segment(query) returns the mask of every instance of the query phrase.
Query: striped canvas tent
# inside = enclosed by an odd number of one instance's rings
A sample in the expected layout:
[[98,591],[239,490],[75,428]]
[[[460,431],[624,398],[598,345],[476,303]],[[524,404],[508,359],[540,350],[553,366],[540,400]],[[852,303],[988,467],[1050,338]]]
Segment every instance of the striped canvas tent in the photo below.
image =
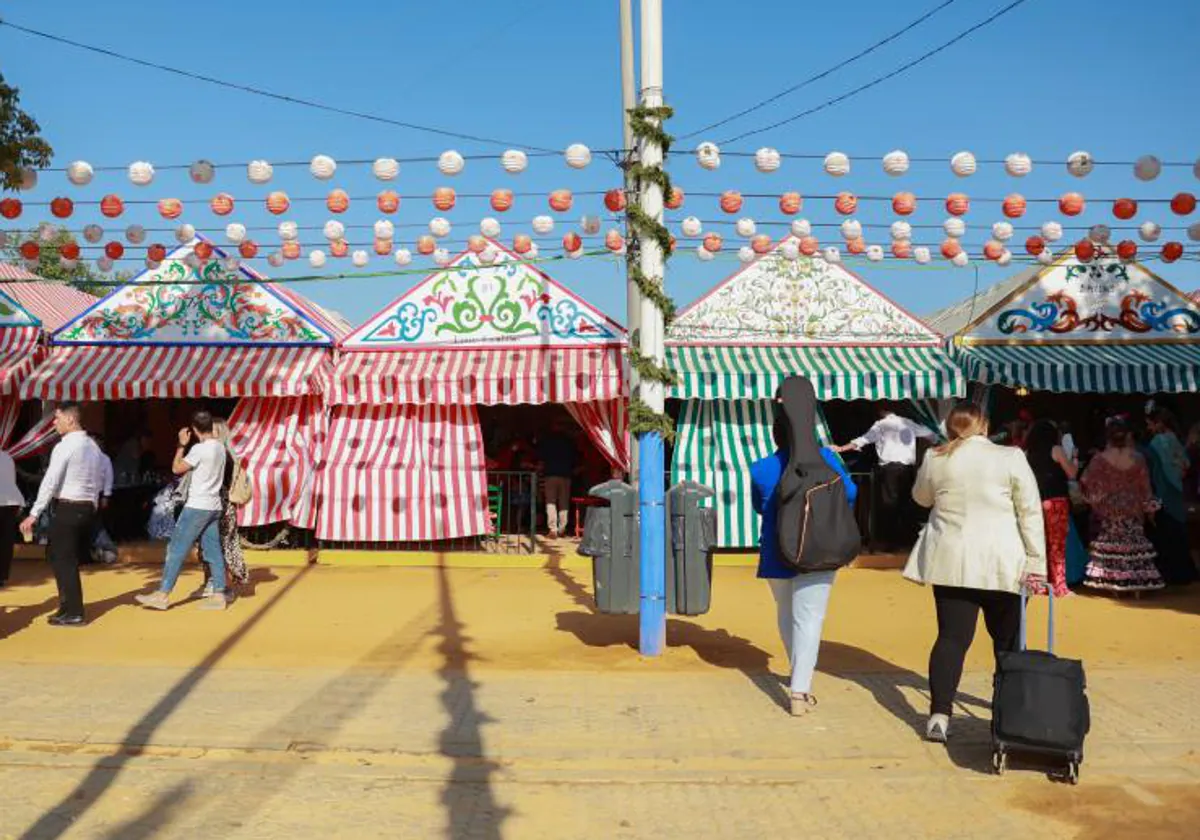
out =
[[[738,271],[681,313],[668,334],[667,359],[679,378],[668,394],[681,402],[671,480],[692,479],[714,488],[720,546],[745,547],[757,545],[759,523],[750,503],[748,465],[771,452],[772,397],[785,377],[801,373],[811,379],[820,400],[860,400],[933,401],[963,394],[963,377],[935,332],[844,267],[816,259],[788,260],[777,248]],[[822,417],[816,434],[828,443],[829,433]]]
[[316,536],[327,541],[399,542],[454,539],[488,532],[486,469],[478,406],[559,403],[573,415],[599,449],[616,465],[628,465],[623,354],[625,331],[617,323],[494,241],[497,260],[486,265],[477,254],[465,252],[398,298],[344,339],[329,393],[331,446],[317,478]]
[[[0,290],[0,447],[9,448],[10,439],[17,424],[21,406],[21,401],[18,391],[20,385],[33,369],[38,359],[42,329],[40,321],[11,296]],[[0,264],[0,268],[11,268],[4,264]]]
[[157,268],[146,270],[51,333],[49,356],[24,383],[20,392],[28,399],[97,401],[138,399],[237,398],[239,402],[231,420],[234,447],[246,463],[255,492],[254,501],[241,510],[240,524],[248,526],[290,521],[305,510],[304,493],[309,491],[315,453],[323,443],[323,397],[332,370],[334,345],[347,331],[344,324],[310,301],[243,265],[229,266],[226,253],[215,247],[213,260],[194,260],[195,241],[173,250]]

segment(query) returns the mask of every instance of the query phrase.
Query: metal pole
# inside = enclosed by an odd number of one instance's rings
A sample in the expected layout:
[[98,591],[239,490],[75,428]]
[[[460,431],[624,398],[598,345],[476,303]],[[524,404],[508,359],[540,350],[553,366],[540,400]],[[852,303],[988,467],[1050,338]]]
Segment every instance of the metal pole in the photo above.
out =
[[[632,161],[634,140],[630,122],[629,110],[636,105],[635,53],[632,0],[619,0],[620,14],[620,45],[623,141],[622,146],[626,153],[622,162],[624,169],[624,189],[628,201],[635,200],[632,180],[628,171],[628,164]],[[639,288],[627,275],[627,326],[631,340],[638,328],[641,302]],[[631,454],[630,480],[636,487],[639,459],[636,446]],[[626,257],[628,263],[638,259],[636,249],[629,247]],[[627,222],[626,229],[626,243],[633,242],[633,230]],[[630,389],[636,388],[636,373],[630,369]]]
[[[659,432],[638,434],[640,469],[638,482],[640,509],[640,580],[641,586],[639,650],[645,656],[659,656],[665,647],[665,565],[664,442]],[[662,77],[662,0],[641,0],[641,103],[647,107],[659,107],[663,104]],[[643,355],[660,365],[664,364],[663,315],[652,301],[642,299],[639,328],[640,348]],[[639,257],[641,270],[646,277],[664,280],[664,256],[658,240],[646,236],[640,244]],[[664,198],[660,185],[644,181],[639,199],[642,210],[652,219],[662,222]],[[649,409],[662,413],[665,403],[664,386],[658,382],[644,381],[639,383],[640,397]],[[640,161],[647,166],[661,166],[664,151],[655,140],[643,137],[639,151]]]

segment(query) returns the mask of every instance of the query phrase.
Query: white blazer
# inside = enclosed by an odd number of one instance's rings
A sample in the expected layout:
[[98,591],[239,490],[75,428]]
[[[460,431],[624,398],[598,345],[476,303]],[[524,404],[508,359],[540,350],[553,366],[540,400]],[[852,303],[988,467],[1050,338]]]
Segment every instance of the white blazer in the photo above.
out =
[[1018,593],[1025,574],[1046,574],[1046,548],[1041,500],[1035,478],[1022,449],[998,446],[980,435],[966,439],[953,454],[945,455],[931,451],[924,460],[913,490],[914,501],[933,510],[904,569],[904,577],[920,583]]

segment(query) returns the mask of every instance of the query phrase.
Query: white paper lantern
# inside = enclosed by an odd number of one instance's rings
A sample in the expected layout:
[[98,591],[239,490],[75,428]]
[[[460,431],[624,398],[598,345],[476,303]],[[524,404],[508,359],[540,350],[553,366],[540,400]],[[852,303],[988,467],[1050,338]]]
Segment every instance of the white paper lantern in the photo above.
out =
[[257,185],[261,185],[269,183],[273,176],[273,166],[268,162],[264,160],[253,160],[247,166],[247,177],[250,182]]
[[530,247],[524,255],[525,260],[530,261],[537,259],[540,251],[536,243],[530,243]]
[[955,254],[951,259],[952,264],[958,267],[966,267],[969,263],[969,257],[966,251],[962,250]]
[[94,170],[90,163],[80,160],[69,164],[67,168],[67,176],[70,183],[76,186],[85,186],[92,181],[94,174]]
[[862,237],[862,225],[857,219],[845,219],[841,225],[841,232],[843,237],[847,240],[853,240]]
[[1088,236],[1092,241],[1100,244],[1104,244],[1109,242],[1111,238],[1111,230],[1106,224],[1096,224],[1090,228]]
[[200,268],[201,264],[200,258],[193,252],[186,255],[183,260],[186,266],[194,270]]
[[1010,240],[1014,234],[1014,229],[1011,223],[1004,221],[998,221],[992,225],[992,235],[997,240],[1003,242]]
[[142,161],[137,161],[130,165],[128,172],[129,179],[135,185],[141,187],[147,186],[153,181],[155,173],[154,167],[148,162]]
[[851,167],[849,157],[843,153],[835,151],[828,154],[824,160],[824,168],[827,174],[836,177],[842,177],[849,173]]
[[0,250],[8,246],[9,240],[8,232],[0,230]]
[[567,256],[569,259],[576,260],[581,258],[584,254],[584,249],[580,248],[575,250],[567,252]]
[[1013,177],[1023,177],[1029,174],[1032,170],[1032,161],[1028,154],[1021,153],[1011,153],[1005,159],[1005,167],[1007,174]]
[[1012,260],[1013,256],[1010,250],[1005,248],[995,262],[1002,267],[1010,264]]
[[59,261],[60,267],[68,271],[74,270],[78,264],[78,260],[60,256]]
[[345,239],[345,226],[341,221],[334,219],[330,219],[323,225],[323,234],[327,240],[333,242]]
[[38,269],[40,265],[40,260],[36,259],[24,259],[23,262],[26,269],[32,272]]
[[1067,169],[1070,174],[1076,177],[1085,177],[1093,171],[1094,167],[1094,160],[1088,152],[1084,151],[1077,151],[1069,155],[1067,162]]
[[823,250],[822,255],[826,262],[833,264],[837,264],[841,262],[841,254],[839,249],[834,246],[829,246]]
[[954,238],[960,238],[966,233],[966,226],[964,221],[960,217],[952,216],[944,220],[943,227],[946,236]]
[[755,221],[751,218],[745,217],[737,220],[735,227],[736,233],[743,238],[752,238],[757,232],[757,227]]
[[298,239],[298,226],[296,222],[292,221],[283,221],[278,226],[278,233],[281,240],[286,241],[294,241]]
[[1200,179],[1200,158],[1198,158],[1193,166],[1193,174],[1195,178]]
[[542,235],[546,235],[552,232],[554,228],[554,219],[546,215],[538,215],[532,221],[532,227],[535,233]]
[[789,261],[795,261],[800,257],[799,245],[798,241],[794,238],[789,237],[782,242],[779,248],[779,252],[783,257]]
[[696,155],[699,165],[706,170],[713,171],[717,170],[721,164],[720,152],[719,148],[715,143],[709,142],[703,142],[696,148]]
[[912,253],[914,261],[918,264],[928,264],[931,260],[931,253],[929,248],[925,246],[918,246],[914,248]]
[[448,150],[440,154],[438,161],[438,168],[441,173],[448,176],[454,176],[460,174],[463,170],[465,166],[465,161],[462,155],[456,150]]
[[711,261],[715,258],[715,254],[707,250],[703,245],[698,245],[696,251],[697,257],[702,261],[706,262]]
[[500,250],[494,245],[490,243],[485,246],[483,251],[479,253],[478,258],[483,265],[492,265],[500,258]]
[[703,227],[701,222],[696,216],[689,216],[684,219],[681,224],[681,231],[685,237],[692,238],[699,237],[703,231]]
[[765,147],[757,150],[755,154],[755,165],[758,171],[765,173],[772,173],[778,170],[781,164],[781,156],[778,150],[769,147]]
[[757,256],[753,249],[749,246],[741,246],[738,251],[738,258],[743,263],[749,263],[755,260]]
[[447,266],[451,261],[451,256],[449,251],[444,248],[437,248],[433,254],[433,261],[439,266]]
[[93,244],[99,243],[103,238],[104,234],[104,230],[100,225],[94,224],[88,224],[83,230],[83,236],[86,242]]
[[143,226],[136,224],[132,224],[127,227],[126,232],[126,238],[129,243],[136,245],[142,244],[146,238],[146,232]]
[[99,258],[96,262],[96,269],[103,273],[108,273],[114,268],[114,261],[106,256]]
[[511,149],[504,152],[501,157],[501,164],[505,171],[511,174],[518,174],[522,172],[527,168],[528,162],[526,152]]
[[221,264],[226,271],[234,272],[239,270],[241,263],[240,257],[236,255],[230,255],[220,260]]
[[394,224],[389,220],[381,219],[374,222],[374,234],[376,239],[389,240],[393,239],[395,231]]
[[968,177],[974,174],[977,169],[977,162],[975,157],[970,151],[960,151],[952,156],[950,163],[951,168],[955,175],[962,177]]
[[902,220],[898,220],[892,223],[890,230],[891,236],[893,240],[907,240],[911,239],[912,233],[912,227],[910,223]]
[[1041,236],[1048,242],[1055,242],[1061,239],[1063,235],[1063,227],[1058,221],[1047,221],[1041,227]]
[[284,265],[285,259],[281,252],[276,251],[268,255],[267,261],[270,266],[278,268]]
[[189,223],[183,223],[176,228],[175,235],[176,240],[181,244],[186,244],[192,242],[195,238],[196,234],[194,226]]
[[883,158],[883,169],[886,174],[894,177],[903,175],[908,171],[910,164],[908,155],[903,150],[895,150],[886,154]]
[[1200,222],[1197,222],[1190,225],[1187,230],[1188,238],[1192,241],[1200,241]]
[[189,168],[189,177],[194,183],[204,185],[211,183],[215,177],[215,165],[209,161],[204,159],[200,159],[192,163]]
[[1135,176],[1142,181],[1150,181],[1155,179],[1160,175],[1162,168],[1161,162],[1155,155],[1146,155],[1141,157],[1135,162],[1134,169]]
[[794,219],[791,224],[791,231],[792,235],[798,238],[803,238],[811,235],[812,231],[811,223],[806,219]]
[[429,230],[436,238],[442,238],[448,235],[452,229],[451,223],[445,217],[435,217],[429,221]]
[[411,264],[413,258],[411,253],[408,249],[400,248],[395,251],[393,257],[397,265],[404,266]]
[[144,260],[144,264],[147,270],[153,271],[158,269],[161,265],[161,263],[147,256]]
[[592,158],[592,154],[589,148],[585,145],[581,143],[570,144],[565,151],[564,155],[567,165],[574,169],[585,169],[591,162]]
[[22,191],[30,191],[36,188],[38,181],[38,174],[35,169],[27,168],[21,171],[18,189]]
[[1038,254],[1036,258],[1039,263],[1043,265],[1050,265],[1055,261],[1055,255],[1049,250],[1044,250]]
[[[58,233],[58,229],[55,224],[48,222],[43,222],[39,224],[37,231],[39,239],[44,242],[48,242],[54,239]],[[140,226],[134,226],[140,228]]]
[[310,251],[308,257],[310,266],[314,268],[322,268],[326,263],[327,258],[326,253],[322,250],[317,249]]
[[328,155],[315,155],[310,162],[310,171],[313,177],[325,181],[330,180],[336,172],[337,166],[336,161]]
[[601,226],[601,221],[598,216],[586,215],[581,218],[580,225],[584,235],[593,236],[599,233]]
[[480,231],[483,236],[493,239],[497,238],[501,235],[502,227],[499,221],[492,217],[486,217],[480,221]]
[[383,157],[375,160],[372,166],[373,175],[379,180],[384,181],[392,181],[398,177],[400,170],[400,165],[398,161],[389,157]]
[[246,238],[247,232],[246,228],[243,224],[234,222],[227,225],[225,231],[226,238],[232,243],[239,244]]
[[364,250],[355,250],[352,254],[352,263],[354,267],[359,268],[366,267],[369,263],[370,258],[368,252]]
[[882,247],[878,245],[869,245],[866,252],[868,260],[875,262],[883,261],[884,257],[884,252]]
[[1145,242],[1154,242],[1158,240],[1161,234],[1161,226],[1153,221],[1146,221],[1140,226],[1139,231],[1141,239]]

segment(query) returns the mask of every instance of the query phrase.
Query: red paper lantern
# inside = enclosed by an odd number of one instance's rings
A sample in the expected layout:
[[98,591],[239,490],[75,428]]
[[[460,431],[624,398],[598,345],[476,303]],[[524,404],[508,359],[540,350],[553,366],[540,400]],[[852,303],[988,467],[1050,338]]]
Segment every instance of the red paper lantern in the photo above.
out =
[[239,245],[239,252],[242,257],[246,259],[251,259],[257,256],[259,249],[258,244],[253,241],[248,239],[242,241]]
[[947,260],[952,259],[962,251],[961,245],[958,239],[950,237],[944,240],[941,245],[941,253]]
[[1077,242],[1074,247],[1074,251],[1077,258],[1082,262],[1089,262],[1094,258],[1096,251],[1094,243],[1089,239],[1084,239]]
[[267,196],[266,203],[267,208],[272,214],[281,215],[289,209],[290,205],[290,201],[286,193],[279,191],[273,191]]
[[1037,256],[1044,252],[1046,247],[1046,242],[1042,237],[1034,235],[1026,239],[1025,248],[1028,253],[1033,256]]
[[451,210],[456,204],[456,193],[454,189],[449,187],[440,187],[434,190],[432,201],[434,205],[438,210],[445,211]]
[[32,261],[39,259],[41,251],[40,245],[36,241],[28,240],[21,244],[20,249],[21,256],[28,260]]
[[1011,218],[1018,218],[1024,215],[1026,211],[1027,204],[1025,199],[1022,195],[1014,193],[1007,196],[1003,202],[1002,209],[1006,217]]
[[853,193],[846,191],[838,193],[835,199],[835,208],[838,213],[844,215],[850,215],[857,211],[858,199]]
[[625,246],[624,238],[620,232],[614,229],[608,231],[605,237],[605,245],[611,251],[618,252]]
[[676,249],[677,240],[674,234],[669,235],[668,247],[667,251],[668,255],[673,255]]
[[1129,240],[1122,240],[1117,246],[1117,254],[1123,260],[1132,260],[1136,258],[1138,250],[1136,242]]
[[176,198],[164,198],[159,201],[157,205],[158,211],[162,217],[173,220],[178,218],[183,213],[183,206],[182,201]]
[[1173,197],[1170,204],[1172,211],[1178,215],[1184,216],[1189,215],[1195,211],[1197,206],[1197,200],[1194,194],[1186,192],[1180,192]]
[[969,212],[970,205],[969,198],[965,193],[951,193],[947,198],[945,204],[947,210],[951,215],[958,216],[962,216]]
[[340,258],[347,256],[349,252],[349,246],[347,241],[343,239],[330,241],[330,252],[333,257]]
[[605,194],[604,199],[604,203],[607,209],[613,213],[624,211],[626,207],[626,197],[623,189],[610,189]]
[[703,246],[705,250],[711,253],[716,253],[721,250],[723,243],[722,237],[717,233],[708,233],[703,240]]
[[79,258],[81,249],[79,245],[73,241],[69,241],[62,244],[59,249],[60,256],[65,259],[71,260],[75,260]]
[[743,205],[743,199],[740,193],[736,191],[729,190],[724,192],[720,197],[720,206],[723,211],[727,213],[732,214],[739,212]]
[[984,257],[993,261],[999,259],[1005,250],[1005,246],[1001,242],[994,240],[989,240],[984,247]]
[[906,216],[911,214],[916,210],[917,200],[914,194],[910,192],[903,191],[895,194],[892,203],[893,209],[895,213]]
[[762,255],[768,253],[772,248],[773,244],[770,236],[763,234],[758,234],[751,239],[751,246],[755,253]]
[[1138,209],[1137,201],[1129,198],[1122,198],[1116,200],[1113,205],[1113,215],[1117,218],[1123,220],[1128,220],[1133,218],[1137,215]]
[[222,192],[213,197],[210,202],[211,211],[216,215],[221,216],[225,216],[231,213],[234,208],[234,199],[232,195]]
[[148,259],[154,262],[162,262],[166,257],[167,251],[164,245],[158,243],[150,245],[147,249],[147,255]]
[[582,246],[582,241],[579,235],[574,232],[569,232],[563,236],[562,241],[564,249],[568,252],[573,252],[579,250]]
[[432,254],[437,247],[435,238],[430,235],[423,235],[418,239],[417,246],[418,253],[428,256]]
[[393,245],[393,241],[389,239],[382,239],[376,238],[373,244],[374,252],[380,256],[388,256],[392,251]]
[[125,250],[123,244],[117,241],[111,241],[104,246],[104,252],[107,257],[112,260],[118,260],[122,258]]
[[341,189],[334,189],[328,193],[326,200],[327,209],[331,212],[337,214],[344,213],[349,207],[350,199],[347,193]]
[[550,193],[548,201],[551,208],[557,212],[566,212],[570,210],[573,204],[573,195],[570,190],[560,189]]
[[1164,244],[1162,248],[1161,255],[1164,262],[1172,263],[1179,259],[1184,254],[1184,247],[1180,242],[1172,241]]
[[683,190],[676,186],[672,186],[671,193],[665,197],[665,208],[673,210],[679,209],[683,206],[685,198],[685,194]]
[[532,240],[527,234],[518,234],[514,236],[513,245],[513,250],[519,254],[526,254],[532,249]]
[[892,241],[891,251],[894,257],[902,259],[910,258],[912,253],[912,245],[910,240],[904,239]]
[[[511,190],[505,189],[497,189],[492,192],[490,202],[492,209],[498,212],[506,212],[513,206],[513,194]],[[622,203],[622,210],[624,206]]]
[[819,243],[816,237],[810,236],[806,236],[800,239],[799,249],[802,254],[809,257],[816,255],[819,249]]
[[21,200],[14,198],[5,198],[0,201],[0,216],[10,220],[18,218],[21,214],[23,208]]
[[285,259],[292,260],[298,259],[301,255],[301,246],[298,240],[289,240],[282,243],[281,252]]
[[377,197],[377,206],[380,212],[387,214],[393,214],[398,211],[401,201],[400,197],[394,190],[384,190],[379,193]]
[[213,254],[213,247],[211,243],[201,240],[194,247],[193,251],[196,257],[202,261],[211,258]]
[[73,202],[70,198],[64,197],[57,197],[51,201],[50,205],[51,213],[58,218],[68,218],[72,215],[74,208]]
[[859,255],[865,253],[867,247],[865,241],[862,237],[857,237],[846,242],[847,249],[850,254]]
[[101,199],[100,206],[101,211],[104,216],[110,218],[114,218],[118,217],[123,213],[124,207],[122,199],[118,196],[114,194],[108,194]]
[[1077,216],[1084,210],[1086,202],[1082,195],[1074,192],[1069,192],[1060,197],[1059,205],[1060,212],[1068,216]]
[[782,195],[779,200],[779,206],[782,213],[789,215],[795,215],[801,210],[803,203],[802,196],[797,192],[789,192]]

